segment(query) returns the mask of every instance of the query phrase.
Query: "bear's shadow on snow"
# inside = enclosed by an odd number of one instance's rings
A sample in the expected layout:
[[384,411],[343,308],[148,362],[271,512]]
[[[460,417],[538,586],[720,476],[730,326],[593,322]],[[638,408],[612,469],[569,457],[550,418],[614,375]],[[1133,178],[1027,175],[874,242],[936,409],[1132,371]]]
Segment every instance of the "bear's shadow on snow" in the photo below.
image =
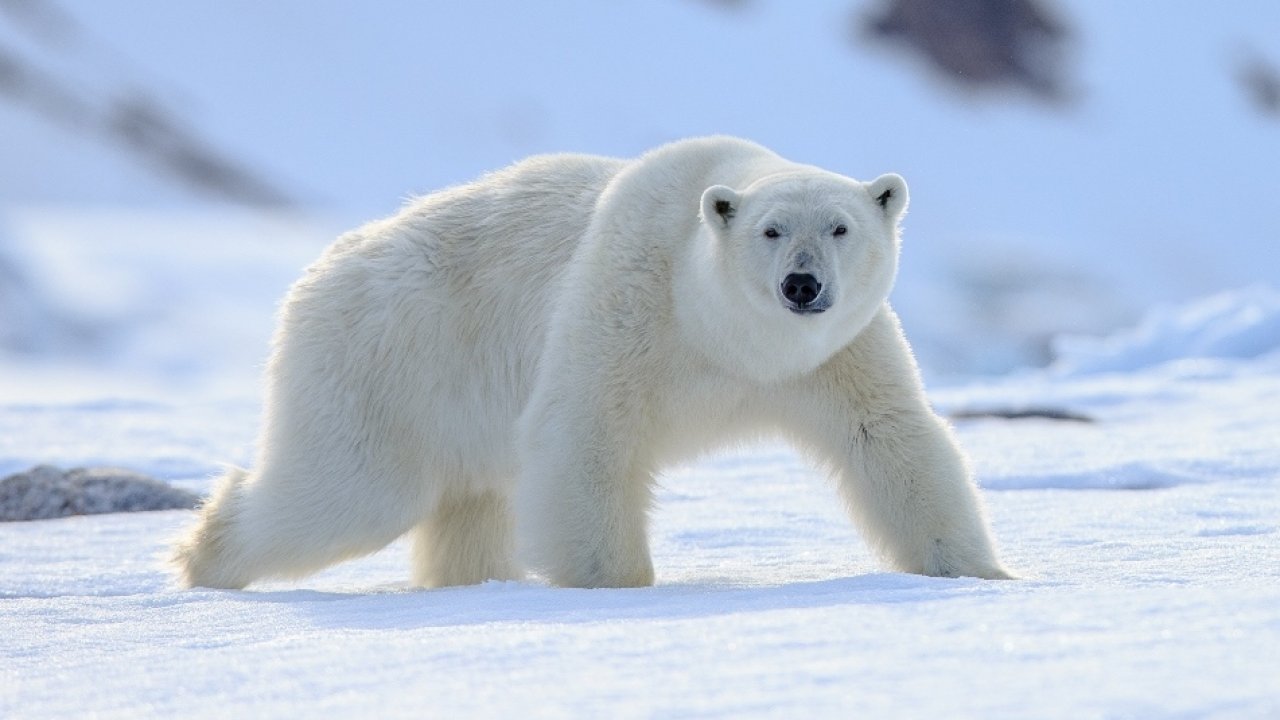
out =
[[767,586],[742,586],[690,583],[631,589],[563,589],[530,582],[489,582],[476,586],[427,590],[393,588],[358,594],[300,590],[237,593],[243,601],[291,604],[325,628],[362,629],[457,627],[507,622],[559,624],[591,623],[614,620],[691,619],[760,611],[941,602],[1000,593],[1000,583],[969,578],[948,579],[889,573]]

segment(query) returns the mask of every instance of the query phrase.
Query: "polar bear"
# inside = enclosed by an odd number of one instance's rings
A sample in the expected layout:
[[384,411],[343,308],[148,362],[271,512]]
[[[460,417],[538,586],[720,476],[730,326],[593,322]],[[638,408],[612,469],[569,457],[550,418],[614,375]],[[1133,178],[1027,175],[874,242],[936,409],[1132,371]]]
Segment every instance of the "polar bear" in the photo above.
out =
[[904,179],[890,173],[867,183],[787,160],[746,140],[714,137],[675,142],[630,161],[579,155],[536,156],[471,183],[424,197],[393,217],[342,236],[293,286],[281,311],[268,368],[263,426],[253,470],[232,469],[221,479],[194,528],[176,547],[175,560],[185,585],[238,588],[265,577],[298,577],[379,548],[412,531],[413,582],[426,587],[520,578],[525,563],[555,585],[581,587],[646,586],[655,581],[646,532],[655,474],[664,466],[742,439],[780,435],[832,471],[857,527],[893,569],[936,576],[1010,577],[997,557],[975,484],[949,427],[930,410],[909,348],[887,299],[896,274],[900,221],[909,200]]

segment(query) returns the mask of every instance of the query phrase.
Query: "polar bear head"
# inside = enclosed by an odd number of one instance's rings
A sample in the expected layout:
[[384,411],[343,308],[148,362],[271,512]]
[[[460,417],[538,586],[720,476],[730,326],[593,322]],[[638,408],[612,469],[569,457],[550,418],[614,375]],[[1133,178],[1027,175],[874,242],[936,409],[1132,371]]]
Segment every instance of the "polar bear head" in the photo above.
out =
[[908,203],[907,183],[897,174],[886,174],[870,182],[860,182],[815,168],[766,175],[738,190],[721,184],[708,187],[701,196],[701,219],[717,275],[709,284],[718,285],[719,309],[710,312],[747,319],[739,330],[755,335],[767,363],[777,366],[774,373],[760,367],[760,375],[776,375],[819,365],[862,330],[887,298],[896,275],[899,240],[898,225]]

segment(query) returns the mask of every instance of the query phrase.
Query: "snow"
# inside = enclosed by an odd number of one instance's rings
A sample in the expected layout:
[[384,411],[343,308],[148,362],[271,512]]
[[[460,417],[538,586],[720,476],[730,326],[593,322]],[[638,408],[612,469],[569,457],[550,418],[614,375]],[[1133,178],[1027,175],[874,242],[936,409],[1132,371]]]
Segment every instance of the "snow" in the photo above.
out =
[[[291,716],[302,710],[334,716],[628,716],[1265,717],[1280,711],[1280,492],[1280,358],[1273,354],[1203,367],[1176,362],[1141,371],[1063,379],[1044,373],[953,388],[935,396],[941,410],[1032,400],[1088,413],[1096,423],[972,420],[957,424],[980,478],[1006,559],[1025,579],[1005,582],[935,579],[883,572],[857,539],[826,482],[785,447],[753,447],[672,470],[664,476],[653,530],[657,587],[638,590],[561,590],[530,581],[431,591],[409,589],[404,543],[296,583],[268,583],[243,592],[176,589],[160,563],[168,540],[193,519],[183,511],[98,516],[0,525],[1,713],[4,717]],[[105,404],[94,410],[105,425],[141,425],[130,440],[143,469],[161,474],[173,468],[150,456],[150,439],[211,462],[217,454],[163,424],[166,418],[216,426],[257,412],[246,403],[182,409]],[[93,457],[100,449],[92,433],[72,433],[59,449],[66,457]],[[50,448],[44,427],[15,424],[5,435]],[[50,406],[51,420],[82,421],[84,408]],[[225,458],[243,453],[233,433],[216,434]]]
[[[177,589],[164,561],[171,539],[193,521],[189,510],[110,514],[0,525],[0,717],[616,717],[1280,717],[1280,275],[1274,259],[1280,142],[1234,86],[1232,60],[1246,46],[1275,62],[1280,4],[1241,1],[1222,6],[1061,3],[1076,33],[1078,104],[1064,112],[1009,98],[959,96],[892,51],[849,43],[850,2],[575,4],[555,12],[530,5],[366,3],[100,3],[60,2],[78,25],[59,47],[0,26],[0,45],[46,58],[95,104],[141,86],[217,147],[248,160],[298,201],[274,213],[204,202],[114,150],[0,105],[0,478],[42,464],[123,467],[201,494],[224,463],[249,464],[261,408],[260,374],[279,297],[340,230],[392,211],[404,196],[461,181],[533,152],[564,150],[630,155],[674,137],[713,132],[747,135],[794,157],[862,177],[902,171],[913,190],[895,299],[940,412],[955,417],[1015,581],[944,580],[885,572],[860,541],[828,481],[784,445],[752,445],[665,472],[652,525],[657,586],[638,590],[562,590],[532,580],[428,591],[409,588],[406,543],[299,581],[264,583],[242,592]],[[1058,410],[1090,421],[991,418],[1023,410]],[[724,57],[766,91],[723,80]]]
[[1280,293],[1267,285],[1220,293],[1179,306],[1158,306],[1135,328],[1104,338],[1066,336],[1058,338],[1055,369],[1065,373],[1082,373],[1131,370],[1182,358],[1250,358],[1280,349]]

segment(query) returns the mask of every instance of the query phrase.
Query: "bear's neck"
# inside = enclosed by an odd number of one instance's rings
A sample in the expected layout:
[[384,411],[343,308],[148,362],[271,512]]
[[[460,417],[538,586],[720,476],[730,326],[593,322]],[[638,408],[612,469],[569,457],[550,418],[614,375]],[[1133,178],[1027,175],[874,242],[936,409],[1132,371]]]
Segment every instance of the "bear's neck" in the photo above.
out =
[[790,315],[780,305],[774,313],[764,312],[729,281],[731,272],[712,238],[704,231],[686,249],[688,256],[677,261],[672,290],[672,302],[677,325],[685,340],[683,346],[694,349],[706,363],[734,377],[756,383],[779,382],[811,372],[829,359],[842,343],[832,344],[826,322],[816,317],[801,318]]

